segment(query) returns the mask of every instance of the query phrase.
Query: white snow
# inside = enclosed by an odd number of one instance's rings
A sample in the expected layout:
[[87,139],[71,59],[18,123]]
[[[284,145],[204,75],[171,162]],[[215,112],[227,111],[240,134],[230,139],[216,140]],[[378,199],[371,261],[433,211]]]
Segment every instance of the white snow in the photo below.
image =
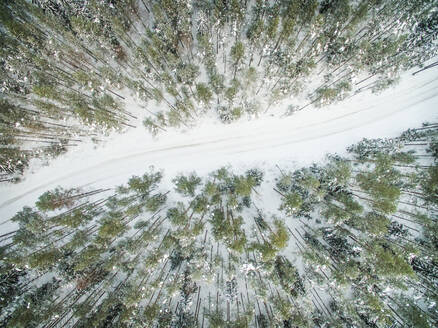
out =
[[430,69],[413,76],[408,72],[403,76],[399,85],[378,95],[365,92],[341,103],[320,109],[308,108],[289,117],[279,116],[289,104],[284,104],[281,109],[272,107],[267,115],[251,121],[240,121],[229,125],[208,121],[201,122],[193,130],[180,132],[171,131],[153,139],[141,125],[121,135],[112,135],[104,144],[96,146],[92,142],[80,144],[65,155],[53,161],[47,166],[27,174],[24,181],[18,184],[8,184],[0,186],[0,233],[6,233],[14,229],[13,225],[6,221],[25,205],[32,205],[41,193],[60,185],[66,187],[92,186],[101,188],[110,187],[124,183],[130,176],[143,174],[151,164],[163,170],[168,183],[174,175],[180,172],[197,171],[200,176],[227,164],[233,165],[236,171],[255,166],[271,170],[276,163],[281,167],[301,166],[322,159],[327,152],[343,153],[347,146],[360,140],[364,137],[394,137],[407,128],[418,126],[425,121],[436,121],[438,117],[438,69]]

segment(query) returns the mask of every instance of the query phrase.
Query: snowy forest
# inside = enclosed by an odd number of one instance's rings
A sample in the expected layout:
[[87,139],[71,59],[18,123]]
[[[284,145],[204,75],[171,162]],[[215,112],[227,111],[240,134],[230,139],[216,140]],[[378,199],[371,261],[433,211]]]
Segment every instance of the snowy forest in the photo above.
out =
[[[368,90],[378,92],[398,82],[400,72],[418,66],[437,55],[437,0],[366,0],[360,1],[338,0],[255,0],[168,0],[164,1],[134,0],[32,0],[2,0],[0,6],[1,66],[1,121],[0,176],[2,182],[18,182],[32,159],[57,157],[85,140],[94,140],[98,143],[108,131],[133,129],[139,117],[146,130],[155,135],[177,128],[193,128],[201,117],[208,115],[226,123],[276,110],[276,105],[285,100],[288,105],[283,113],[286,117],[309,106],[325,106]],[[142,109],[140,113],[130,111],[132,102]]]
[[[271,328],[389,328],[438,327],[438,117],[390,137],[363,138],[340,153],[318,150],[325,158],[300,167],[285,160],[281,164],[267,157],[264,166],[239,167],[212,165],[207,175],[192,169],[171,176],[161,167],[142,162],[142,174],[133,175],[117,186],[103,187],[91,175],[86,184],[48,188],[52,182],[42,181],[43,193],[7,218],[1,211],[13,198],[0,205],[0,327],[47,328],[64,327]],[[96,147],[111,147],[111,141],[136,129],[156,141],[171,133],[187,133],[208,119],[221,128],[245,121],[263,121],[273,115],[289,120],[308,110],[330,111],[330,107],[364,95],[371,98],[397,86],[405,75],[418,76],[438,66],[438,0],[0,0],[0,188],[19,187],[37,171],[89,143]]]
[[[124,184],[112,189],[58,188],[42,193],[33,207],[26,206],[10,219],[18,225],[17,231],[2,235],[0,293],[1,319],[3,327],[435,327],[438,322],[438,227],[436,216],[438,205],[438,124],[431,124],[412,129],[393,139],[366,139],[348,148],[348,156],[328,155],[325,162],[293,171],[277,166],[277,174],[271,182],[264,182],[264,171],[253,169],[236,175],[230,167],[223,167],[202,178],[195,173],[173,177],[173,189],[167,191],[161,187],[162,172],[152,167],[143,176],[133,176]],[[264,208],[274,203],[278,210],[276,215],[266,215]]]

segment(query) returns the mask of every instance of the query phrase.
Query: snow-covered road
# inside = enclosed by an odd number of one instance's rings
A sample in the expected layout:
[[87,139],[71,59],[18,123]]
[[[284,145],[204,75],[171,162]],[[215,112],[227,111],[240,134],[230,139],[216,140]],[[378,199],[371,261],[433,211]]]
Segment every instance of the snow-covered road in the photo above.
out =
[[[438,69],[431,69],[413,76],[406,74],[399,85],[379,95],[372,95],[367,92],[356,96],[340,104],[320,109],[311,109],[300,112],[286,118],[276,114],[276,109],[272,108],[269,115],[258,120],[242,121],[228,125],[205,122],[197,126],[193,131],[177,132],[169,132],[154,141],[141,126],[122,135],[113,136],[103,145],[81,144],[69,153],[28,175],[24,181],[15,185],[9,184],[0,187],[0,223],[5,222],[24,205],[32,205],[42,192],[60,185],[64,187],[95,185],[102,187],[111,187],[125,182],[129,176],[145,172],[150,164],[163,169],[168,180],[178,172],[197,170],[201,175],[225,164],[246,168],[254,165],[272,167],[275,162],[284,165],[292,162],[301,165],[320,159],[328,152],[343,152],[347,146],[365,137],[391,137],[410,127],[418,126],[425,121],[436,121],[438,117]],[[7,223],[0,225],[0,232],[4,233],[11,229],[11,225]]]

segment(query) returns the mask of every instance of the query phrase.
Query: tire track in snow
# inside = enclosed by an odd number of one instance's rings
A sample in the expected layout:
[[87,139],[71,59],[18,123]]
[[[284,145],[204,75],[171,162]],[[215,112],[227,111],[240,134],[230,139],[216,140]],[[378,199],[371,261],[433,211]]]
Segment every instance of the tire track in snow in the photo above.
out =
[[[312,138],[304,138],[285,143],[276,144],[272,145],[269,145],[269,148],[282,147],[280,146],[290,145],[302,142],[304,142],[336,135],[347,131],[352,130],[358,127],[363,127],[374,123],[378,121],[383,118],[388,117],[393,115],[395,113],[390,113],[386,115],[374,120],[367,122],[363,124],[359,124],[342,130],[329,133],[320,134]],[[434,98],[438,96],[438,93],[431,96],[421,100],[411,105],[405,107],[404,109],[407,109],[415,105]],[[240,154],[256,150],[260,150],[262,148],[250,148],[238,152],[235,154]],[[349,116],[348,114],[344,116]],[[403,111],[401,110],[396,112]]]

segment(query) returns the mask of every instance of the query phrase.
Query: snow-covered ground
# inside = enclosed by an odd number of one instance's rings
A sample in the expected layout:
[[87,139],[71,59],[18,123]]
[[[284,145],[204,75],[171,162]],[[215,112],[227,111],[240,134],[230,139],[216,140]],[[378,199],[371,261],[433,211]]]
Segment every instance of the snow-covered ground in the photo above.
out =
[[122,135],[114,135],[102,145],[95,146],[91,142],[82,144],[67,154],[51,162],[49,166],[40,168],[34,173],[29,172],[24,181],[18,184],[8,184],[0,187],[0,233],[5,233],[15,228],[7,220],[25,205],[32,205],[41,193],[57,186],[70,187],[76,186],[111,187],[124,183],[130,176],[143,174],[151,165],[164,170],[166,184],[178,172],[196,171],[201,175],[209,172],[221,166],[231,164],[237,170],[255,166],[268,170],[274,170],[274,164],[286,167],[305,165],[323,158],[326,153],[333,152],[343,153],[347,146],[358,141],[364,137],[394,137],[407,128],[418,126],[425,121],[436,121],[438,117],[438,69],[431,69],[413,76],[409,73],[405,74],[397,86],[378,95],[365,92],[339,104],[321,109],[310,108],[288,117],[280,117],[281,112],[273,106],[265,116],[257,120],[243,121],[228,125],[206,121],[200,123],[193,131],[169,132],[154,139],[140,126]]

